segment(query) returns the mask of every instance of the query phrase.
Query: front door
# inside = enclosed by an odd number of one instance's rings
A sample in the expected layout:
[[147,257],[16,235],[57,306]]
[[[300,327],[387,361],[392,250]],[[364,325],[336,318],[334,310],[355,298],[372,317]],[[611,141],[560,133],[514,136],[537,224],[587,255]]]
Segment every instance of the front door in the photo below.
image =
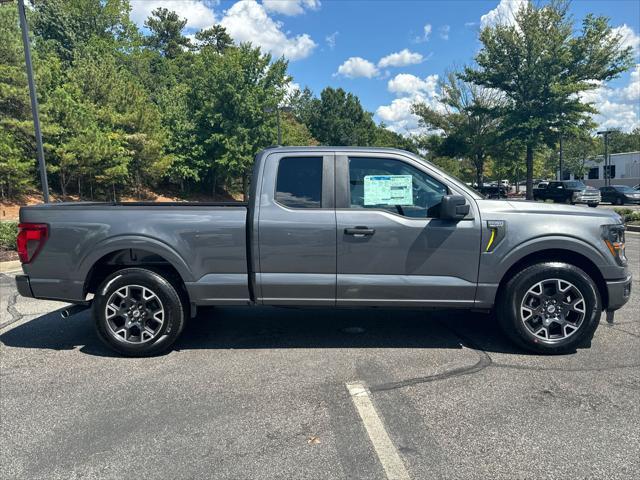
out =
[[334,205],[334,154],[309,155],[293,154],[273,154],[266,159],[259,202],[258,225],[258,235],[254,239],[259,245],[259,263],[256,278],[258,299],[267,304],[335,305],[336,271],[336,223]]
[[337,305],[472,306],[475,298],[481,236],[480,221],[474,201],[467,199],[471,206],[469,218],[457,222],[439,219],[439,208],[443,195],[462,192],[453,191],[437,173],[414,159],[397,154],[387,154],[381,156],[351,153],[336,156],[336,180],[337,262]]

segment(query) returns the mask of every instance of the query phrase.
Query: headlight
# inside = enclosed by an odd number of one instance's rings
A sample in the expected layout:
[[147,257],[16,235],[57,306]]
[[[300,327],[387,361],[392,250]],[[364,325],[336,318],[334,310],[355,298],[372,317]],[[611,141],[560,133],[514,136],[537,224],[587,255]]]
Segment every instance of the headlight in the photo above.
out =
[[625,229],[623,224],[615,224],[611,225],[602,225],[602,233],[603,239],[609,250],[612,255],[620,265],[626,265],[627,261],[625,253]]

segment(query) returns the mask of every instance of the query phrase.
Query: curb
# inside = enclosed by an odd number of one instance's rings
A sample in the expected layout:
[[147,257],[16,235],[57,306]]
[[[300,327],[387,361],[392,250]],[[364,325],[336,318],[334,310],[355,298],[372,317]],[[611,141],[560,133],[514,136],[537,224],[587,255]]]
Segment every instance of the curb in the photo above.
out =
[[13,260],[15,261],[10,261],[0,262],[0,273],[7,273],[21,271],[21,262],[18,260]]

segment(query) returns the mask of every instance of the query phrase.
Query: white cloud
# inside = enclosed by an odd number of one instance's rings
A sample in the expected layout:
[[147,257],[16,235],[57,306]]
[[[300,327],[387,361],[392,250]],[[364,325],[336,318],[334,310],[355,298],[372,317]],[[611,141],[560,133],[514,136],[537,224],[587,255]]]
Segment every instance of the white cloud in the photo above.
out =
[[291,16],[299,15],[305,12],[305,9],[317,10],[320,6],[320,0],[263,0],[262,3],[264,7],[267,11],[281,14]]
[[131,10],[130,17],[137,25],[142,26],[153,10],[162,7],[175,12],[182,18],[187,18],[186,29],[199,29],[208,27],[215,22],[215,17],[213,9],[209,7],[210,2],[199,0],[131,0]]
[[430,37],[432,30],[432,25],[430,24],[425,24],[423,28],[423,35],[415,38],[414,40],[416,43],[420,43],[428,41]]
[[586,102],[592,103],[599,113],[594,116],[594,120],[597,124],[599,129],[620,129],[624,131],[630,131],[637,127],[640,127],[640,64],[637,64],[629,76],[629,83],[625,86],[618,88],[613,88],[603,84],[596,89],[590,91],[584,92],[580,95],[582,100]]
[[430,75],[423,80],[414,75],[402,73],[397,75],[387,83],[387,87],[389,91],[397,95],[415,95],[421,93],[431,96],[435,95],[438,82],[438,74]]
[[429,75],[424,80],[410,74],[399,74],[388,82],[388,90],[399,96],[388,105],[382,105],[376,110],[376,114],[380,120],[387,124],[387,128],[398,133],[407,135],[416,134],[424,130],[419,123],[419,117],[412,112],[413,104],[420,102],[425,103],[436,109],[441,108],[438,98],[437,86],[438,82],[438,75]]
[[521,7],[527,4],[527,0],[500,0],[498,6],[481,17],[480,22],[481,28],[498,24],[507,25],[513,25],[515,22],[515,16]]
[[351,57],[339,66],[338,70],[333,76],[340,75],[350,78],[364,77],[368,78],[372,78],[376,76],[380,73],[377,67],[371,62],[360,57]]
[[382,68],[391,67],[400,67],[409,65],[413,64],[417,64],[422,62],[424,58],[420,53],[412,52],[405,48],[399,52],[393,53],[382,58],[378,63],[378,67]]
[[290,60],[296,60],[308,57],[317,45],[307,33],[295,36],[289,36],[282,29],[283,25],[269,17],[264,7],[253,0],[241,0],[234,4],[226,11],[220,23],[236,42],[249,42],[262,48],[278,58],[283,55]]
[[340,32],[336,31],[331,34],[326,36],[325,40],[330,49],[334,49],[336,45],[336,41],[339,34],[339,33]]
[[625,24],[621,25],[612,29],[612,35],[621,35],[621,43],[623,48],[633,47],[632,48],[635,56],[640,55],[640,35],[636,34],[632,28]]
[[439,28],[439,35],[441,39],[448,40],[449,38],[450,28],[452,28],[448,25],[444,25]]

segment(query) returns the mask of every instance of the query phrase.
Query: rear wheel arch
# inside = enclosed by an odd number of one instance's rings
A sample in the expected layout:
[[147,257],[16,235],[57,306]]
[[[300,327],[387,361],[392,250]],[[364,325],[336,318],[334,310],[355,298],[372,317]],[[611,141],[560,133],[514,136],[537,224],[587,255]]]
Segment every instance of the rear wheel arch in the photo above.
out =
[[188,292],[184,286],[185,279],[181,273],[172,262],[168,260],[162,255],[143,248],[121,248],[110,252],[103,255],[94,262],[86,275],[83,292],[85,297],[89,293],[95,293],[104,280],[117,271],[129,268],[136,267],[143,268],[155,272],[170,281],[182,296],[187,300],[189,299]]

